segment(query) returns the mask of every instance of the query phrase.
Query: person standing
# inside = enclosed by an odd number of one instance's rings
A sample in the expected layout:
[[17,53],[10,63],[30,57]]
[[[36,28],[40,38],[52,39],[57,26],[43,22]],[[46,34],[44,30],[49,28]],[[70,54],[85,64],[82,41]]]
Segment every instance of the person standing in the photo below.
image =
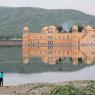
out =
[[0,72],[0,87],[3,86],[3,81],[4,73],[2,72]]

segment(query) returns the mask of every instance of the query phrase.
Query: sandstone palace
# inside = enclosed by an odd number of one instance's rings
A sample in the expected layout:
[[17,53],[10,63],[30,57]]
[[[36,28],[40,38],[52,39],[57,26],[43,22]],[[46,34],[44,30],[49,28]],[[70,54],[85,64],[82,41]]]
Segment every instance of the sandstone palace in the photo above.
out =
[[71,32],[65,33],[63,32],[65,31],[60,31],[57,27],[53,26],[43,27],[41,31],[41,33],[34,33],[36,32],[32,33],[30,32],[29,27],[25,26],[23,29],[23,44],[27,44],[33,46],[43,46],[41,45],[48,46],[54,46],[58,45],[59,46],[67,44],[77,45],[78,43],[78,45],[91,44],[95,44],[95,28],[94,30],[91,26],[87,26],[83,28],[81,32],[78,32],[78,28],[75,24],[72,28]]
[[81,32],[78,31],[78,27],[74,25],[71,30],[71,32],[65,33],[59,29],[57,29],[59,28],[54,26],[44,27],[42,28],[41,33],[31,33],[29,29],[29,27],[25,26],[23,29],[23,62],[27,65],[31,57],[39,57],[45,62],[43,63],[53,64],[57,64],[57,60],[62,59],[64,59],[66,57],[70,57],[72,59],[72,63],[74,64],[78,64],[80,59],[82,64],[82,60],[85,63],[90,64],[94,62],[95,62],[95,28],[94,30],[91,26],[87,26],[83,28]]

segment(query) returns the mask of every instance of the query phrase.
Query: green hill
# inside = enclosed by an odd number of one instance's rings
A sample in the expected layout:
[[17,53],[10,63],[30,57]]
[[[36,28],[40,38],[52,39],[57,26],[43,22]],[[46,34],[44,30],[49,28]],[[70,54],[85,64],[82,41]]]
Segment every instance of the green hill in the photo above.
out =
[[68,23],[69,25],[69,23],[80,25],[82,26],[87,25],[92,25],[94,28],[95,24],[95,16],[89,15],[82,12],[76,10],[66,9],[62,9],[50,10],[38,8],[16,8],[4,7],[0,7],[0,39],[5,38],[9,39],[7,38],[19,37],[17,38],[21,37],[22,33],[22,29],[25,24],[29,25],[31,29],[30,30],[34,32],[39,32],[42,27],[48,25],[64,25],[64,23]]

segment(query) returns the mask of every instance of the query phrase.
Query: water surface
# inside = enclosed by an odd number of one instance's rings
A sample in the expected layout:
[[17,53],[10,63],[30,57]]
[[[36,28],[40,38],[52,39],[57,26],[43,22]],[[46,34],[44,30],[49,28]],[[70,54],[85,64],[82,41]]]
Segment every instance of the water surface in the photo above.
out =
[[[37,82],[48,82],[50,83],[55,82],[59,82],[75,80],[95,80],[95,73],[94,75],[95,69],[95,46],[72,46],[50,47],[46,47],[40,46],[40,47],[22,46],[0,46],[0,70],[5,72],[5,76],[4,81],[5,85],[14,85],[26,83]],[[13,80],[16,79],[16,81]]]

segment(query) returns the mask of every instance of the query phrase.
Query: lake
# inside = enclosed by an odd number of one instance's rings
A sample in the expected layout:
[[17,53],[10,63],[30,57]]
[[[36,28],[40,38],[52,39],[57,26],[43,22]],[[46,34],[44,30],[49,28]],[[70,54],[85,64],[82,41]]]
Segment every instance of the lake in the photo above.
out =
[[51,83],[68,81],[75,80],[95,80],[95,64],[95,46],[93,45],[87,45],[83,46],[0,46],[0,71],[4,71],[5,75],[4,80],[4,85],[17,85],[27,83],[35,83],[40,82]]

